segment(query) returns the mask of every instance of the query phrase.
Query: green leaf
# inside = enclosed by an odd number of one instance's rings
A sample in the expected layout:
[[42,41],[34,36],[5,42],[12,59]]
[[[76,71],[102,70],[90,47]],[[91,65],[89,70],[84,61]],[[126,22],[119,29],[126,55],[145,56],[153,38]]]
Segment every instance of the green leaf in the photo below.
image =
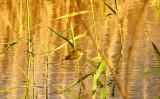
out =
[[117,12],[118,12],[118,5],[117,0],[115,0],[115,4]]
[[145,75],[157,72],[160,72],[160,68],[156,68],[154,69],[153,69],[143,74],[142,76],[146,76]]
[[74,36],[74,32],[72,26],[72,24],[70,22],[71,34],[74,47],[73,50],[76,50],[75,40]]
[[116,15],[116,12],[103,0],[102,0],[107,7]]
[[90,11],[80,11],[82,12],[77,12],[70,14],[65,15],[55,19],[55,20],[65,18],[71,17],[82,14],[89,12]]
[[[59,50],[60,49],[66,45],[67,43],[64,44],[51,51],[45,52],[43,52],[36,55],[40,55],[43,54],[48,53]],[[86,30],[84,33],[79,35],[75,37],[75,40],[81,38],[81,37],[89,35]],[[108,16],[112,14],[108,14],[106,15],[99,20],[97,21],[95,25],[102,21],[103,20]],[[90,27],[91,28],[95,27],[94,26],[94,25]],[[70,42],[72,41],[71,39]]]
[[[72,28],[68,28],[63,31],[58,34],[61,34],[71,29]],[[59,35],[54,35],[54,36],[48,39],[48,41],[57,36]],[[72,29],[73,28],[79,24],[81,23],[78,23],[74,25],[73,25]]]
[[88,61],[100,60],[101,60],[101,57],[95,57],[91,59]]
[[19,69],[27,79],[29,81],[30,81],[28,77],[20,67],[18,66]]
[[4,53],[10,48],[17,43],[23,39],[24,38],[19,38],[19,39],[13,42],[6,48],[1,52],[0,51],[0,55]]
[[100,88],[105,87],[103,85],[99,80],[98,78],[97,81],[97,86]]
[[[94,24],[96,25],[101,21],[105,19],[105,18],[110,15],[112,14],[108,14],[104,16]],[[95,27],[93,26],[95,25],[91,26],[91,28]]]
[[74,45],[66,38],[61,35],[49,27],[48,28],[60,37],[62,38],[69,43],[72,48],[74,49]]
[[160,53],[158,49],[154,43],[152,41],[152,47],[153,45],[154,52],[159,63],[160,65]]
[[93,97],[91,98],[96,99],[96,95],[97,85],[98,76],[99,77],[106,65],[106,62],[103,60],[100,65],[97,71],[94,75],[93,86]]
[[[79,11],[81,12],[76,12],[62,16],[55,19],[49,20],[51,21],[60,19],[65,18],[71,17],[82,14],[89,12],[90,11]],[[33,29],[45,23],[41,23],[39,24],[38,24],[35,26],[31,28]]]
[[[80,82],[80,80],[78,80],[75,82],[67,88],[65,90],[61,91],[60,95],[61,94],[65,92]],[[94,73],[96,71],[94,71],[92,72],[87,75],[83,76],[81,80],[84,80],[85,79]]]
[[69,70],[74,71],[74,69],[69,68],[58,64],[50,63],[51,64],[55,65],[56,66],[64,68]]
[[[39,55],[52,52],[56,51],[60,49],[66,45],[68,43],[64,43],[66,44],[63,44],[55,49],[51,51],[40,53],[36,55]],[[90,35],[85,33],[83,34],[81,34],[75,37],[75,41],[76,40],[84,36]],[[72,41],[71,39],[70,42]]]
[[24,86],[19,86],[17,87],[10,88],[8,89],[0,90],[0,93],[6,92],[12,90],[22,87]]

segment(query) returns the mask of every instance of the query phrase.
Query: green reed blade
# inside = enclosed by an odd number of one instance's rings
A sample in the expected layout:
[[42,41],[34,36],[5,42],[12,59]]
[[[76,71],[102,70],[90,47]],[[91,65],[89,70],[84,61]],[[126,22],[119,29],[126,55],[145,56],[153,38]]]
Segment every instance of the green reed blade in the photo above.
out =
[[18,86],[16,87],[10,88],[2,90],[0,90],[0,93],[6,92],[12,90],[23,87],[25,86]]
[[114,11],[104,0],[103,0],[102,0],[107,7],[116,15],[115,9]]
[[95,57],[91,59],[88,61],[100,60],[101,60],[101,57]]
[[153,45],[154,52],[159,63],[160,65],[160,53],[158,49],[154,43],[152,41],[152,47]]
[[107,88],[101,88],[101,99],[106,99],[107,93]]
[[102,72],[106,65],[106,62],[103,60],[100,65],[98,69],[94,75],[93,86],[93,94],[92,98],[95,99],[96,99],[96,94],[97,86],[97,82],[98,78]]
[[67,15],[59,17],[60,18],[53,19],[55,20],[65,18],[71,17],[82,14],[89,12],[90,11],[79,11],[81,12],[76,12],[71,14],[67,14]]
[[[64,90],[59,93],[61,94],[65,92],[80,82],[80,80],[78,80],[75,82],[67,88]],[[84,80],[85,79],[94,73],[95,71],[92,72],[82,77],[81,80]]]
[[118,12],[118,5],[117,0],[115,0],[115,4],[117,12]]
[[153,49],[156,57],[160,65],[160,53],[154,42],[151,37],[150,33],[147,31],[146,33],[150,40],[152,44]]
[[[71,29],[72,28],[68,28],[63,31],[58,34],[61,34]],[[52,37],[48,39],[48,41],[55,37],[59,36],[57,35],[56,35],[52,36]],[[73,28],[81,23],[78,23],[74,25],[73,25],[72,29]]]
[[[94,24],[96,25],[101,21],[105,19],[105,18],[110,15],[112,14],[108,14],[104,16]],[[95,25],[91,26],[91,28],[95,27],[93,26]]]
[[[85,33],[83,34],[81,34],[75,37],[75,41],[76,40],[84,36],[85,36],[89,35]],[[56,48],[54,51],[56,51],[65,46],[67,43],[64,44]],[[73,40],[70,40],[71,43]]]
[[72,48],[74,49],[74,45],[66,38],[61,35],[49,27],[48,28],[60,37],[62,38],[69,43]]
[[[48,53],[59,50],[60,49],[66,45],[67,43],[64,44],[51,51],[45,52],[43,52],[36,55],[40,55],[43,54]],[[85,33],[87,32],[86,30],[84,33],[79,35],[75,37],[75,40],[81,38],[81,37],[89,35],[90,34]],[[103,20],[108,16],[112,14],[108,14],[104,16],[95,23],[95,25],[96,25]],[[89,28],[93,28],[95,26],[93,25]],[[70,42],[72,41],[71,39]]]
[[87,63],[95,60],[101,60],[101,57],[93,57],[93,58],[86,61],[80,69],[80,72],[82,70]]
[[[101,17],[105,16],[104,15],[104,4],[102,0],[101,5],[102,5],[101,10]],[[104,24],[104,21],[103,22]]]
[[98,78],[97,80],[97,86],[101,88],[104,87],[104,86]]
[[72,26],[72,24],[70,22],[71,33],[73,44],[74,47],[73,50],[76,50],[75,40],[74,33]]
[[30,81],[28,77],[20,67],[18,66],[19,69],[22,73],[27,79],[28,80]]
[[[64,43],[66,44],[63,44],[55,49],[51,51],[40,53],[36,55],[46,54],[44,53],[50,53],[56,51],[60,49],[69,43]],[[75,41],[76,40],[84,36],[85,36],[89,35],[85,33],[83,34],[81,34],[75,37]],[[72,40],[69,41],[72,42]]]
[[0,55],[4,53],[10,48],[17,43],[23,39],[25,37],[21,37],[23,38],[20,38],[17,40],[13,42],[6,48],[1,52],[0,51]]
[[160,68],[156,68],[154,69],[153,69],[143,74],[142,76],[146,76],[145,75],[157,72],[160,72]]
[[[96,26],[94,14],[94,10],[92,0],[90,0],[91,8],[93,21],[94,27],[94,33],[96,34],[94,34],[96,42],[97,46],[98,45],[98,41],[96,29]],[[97,48],[97,55],[99,58],[98,46]]]
[[[71,17],[82,14],[89,12],[90,11],[79,11],[81,12],[76,12],[62,16],[51,20],[50,21],[61,19]],[[33,29],[45,23],[41,23],[31,28],[32,29]]]
[[64,68],[69,70],[74,71],[74,69],[69,68],[58,64],[50,63],[51,64],[52,64],[59,67]]

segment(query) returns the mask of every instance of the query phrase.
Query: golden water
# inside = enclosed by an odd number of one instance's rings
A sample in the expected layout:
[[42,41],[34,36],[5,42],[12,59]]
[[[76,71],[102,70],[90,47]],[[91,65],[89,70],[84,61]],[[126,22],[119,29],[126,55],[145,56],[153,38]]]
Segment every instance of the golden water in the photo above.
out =
[[[156,22],[156,13],[151,6],[152,0],[141,0],[134,1],[126,0],[118,0],[119,8],[119,18],[121,19],[122,25],[123,41],[122,62],[120,67],[119,74],[120,81],[124,87],[127,81],[129,91],[128,93],[129,99],[152,99],[158,95],[160,87],[159,86],[160,82],[159,75],[160,73],[156,73],[148,75],[148,81],[146,77],[141,77],[140,75],[156,67],[159,67],[158,61],[157,61],[153,51],[151,43],[146,33],[147,31],[150,33],[153,40],[160,50],[159,31],[160,33],[160,21]],[[79,25],[74,28],[75,37],[76,36],[83,33],[86,29],[85,24],[90,28],[93,24],[93,20],[91,11],[90,0],[30,0],[29,5],[31,21],[31,38],[35,39],[34,40],[34,44],[36,73],[35,81],[36,79],[36,91],[39,99],[45,99],[46,67],[46,63],[47,63],[45,54],[37,55],[40,53],[45,51],[45,36],[47,40],[55,34],[46,27],[54,29],[58,33],[62,31],[67,28],[68,18],[51,21],[51,20],[61,16],[75,12],[84,11],[90,11],[87,13],[69,18],[70,22],[74,25],[80,23]],[[25,37],[22,41],[12,47],[0,56],[0,90],[11,88],[18,86],[26,86],[26,83],[20,81],[26,81],[26,79],[17,66],[20,66],[25,73],[27,73],[28,63],[28,43],[27,12],[25,4],[22,4],[20,0],[1,0],[0,3],[0,35],[0,51],[2,51],[14,41],[22,37]],[[110,10],[105,6],[104,11],[104,15],[111,13],[112,14],[103,21],[96,25],[96,29],[98,38],[98,42],[104,54],[108,57],[110,62],[112,66],[117,66],[120,53],[120,37],[118,29],[118,23],[116,18]],[[58,99],[71,99],[71,96],[67,95],[61,95],[57,96],[59,90],[64,89],[70,85],[78,79],[76,71],[71,71],[54,65],[49,63],[49,97],[51,99],[55,98]],[[77,47],[83,49],[86,53],[79,62],[79,65],[82,66],[85,61],[97,56],[96,50],[88,35],[76,41]],[[65,57],[65,46],[59,50],[54,52],[49,53],[49,61],[50,63],[59,64],[76,70],[75,64],[69,61],[63,62],[60,61]],[[13,90],[2,93],[0,93],[0,99],[15,99],[20,97],[25,94],[26,90],[25,88],[19,88]],[[93,0],[94,12],[96,22],[101,18],[101,14],[102,4],[101,0]],[[57,37],[52,39],[48,43],[48,49],[49,51],[53,50],[66,42],[61,38]],[[85,91],[91,94],[92,92],[92,76],[83,81],[83,83],[86,87]],[[108,99],[112,98],[111,94],[115,83],[111,74],[108,74],[109,78],[108,83],[112,83],[108,87]],[[88,64],[81,70],[83,76],[89,73],[93,70],[93,66]],[[78,95],[79,89],[79,84],[74,87],[67,92]],[[122,98],[119,91],[116,86],[115,97],[116,99],[120,99]],[[33,84],[33,63],[30,70],[31,87]],[[109,1],[105,0],[111,7],[115,8],[114,1]],[[130,70],[129,74],[130,80],[126,81],[126,72]],[[69,30],[62,36],[66,36],[71,39]],[[31,99],[32,99],[33,93],[32,86],[30,90]],[[130,63],[128,61],[128,57],[132,57]],[[41,23],[41,25],[35,28],[32,28],[33,27]],[[22,30],[18,28],[22,25]],[[94,35],[93,27],[91,30]],[[158,85],[154,88],[153,84]],[[87,97],[85,92],[83,96]],[[60,87],[53,87],[57,85]],[[85,99],[90,99],[88,94],[89,97]]]

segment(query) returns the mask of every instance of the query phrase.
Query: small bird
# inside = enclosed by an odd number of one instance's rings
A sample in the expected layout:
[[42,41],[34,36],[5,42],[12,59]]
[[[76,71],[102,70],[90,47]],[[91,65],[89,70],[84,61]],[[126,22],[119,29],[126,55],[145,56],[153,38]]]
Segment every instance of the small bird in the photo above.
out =
[[78,50],[73,50],[73,51],[69,53],[69,55],[65,57],[66,58],[61,61],[66,60],[77,61],[82,57],[83,53],[84,53],[82,49],[76,49]]

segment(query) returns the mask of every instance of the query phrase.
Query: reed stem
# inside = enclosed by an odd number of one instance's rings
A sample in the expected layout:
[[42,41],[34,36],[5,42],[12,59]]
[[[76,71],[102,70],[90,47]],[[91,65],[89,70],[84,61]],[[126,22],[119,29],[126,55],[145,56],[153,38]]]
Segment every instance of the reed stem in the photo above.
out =
[[80,72],[79,68],[80,70],[79,66],[78,61],[76,61],[77,65],[77,72],[80,82],[80,88],[79,99],[81,99],[82,87],[82,78]]
[[[49,60],[48,53],[46,53],[47,62],[47,66],[46,79],[46,99],[48,99],[48,94],[49,96],[48,90],[49,86],[48,88],[49,84],[48,85],[49,81]],[[48,52],[48,43],[44,34],[46,47],[46,52]]]

